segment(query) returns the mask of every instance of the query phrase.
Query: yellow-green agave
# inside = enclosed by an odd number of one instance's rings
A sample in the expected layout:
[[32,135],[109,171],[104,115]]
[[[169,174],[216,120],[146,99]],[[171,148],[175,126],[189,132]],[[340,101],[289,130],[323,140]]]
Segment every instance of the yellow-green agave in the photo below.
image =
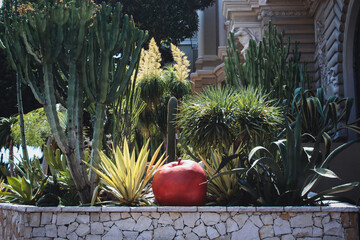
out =
[[99,177],[104,189],[112,193],[122,204],[131,205],[138,203],[146,192],[145,189],[156,171],[165,161],[164,154],[156,161],[160,151],[161,146],[156,150],[149,163],[147,161],[150,151],[148,149],[149,141],[142,147],[137,157],[134,150],[130,153],[127,141],[125,138],[122,151],[119,147],[113,148],[112,159],[109,158],[100,150],[100,161],[97,168],[85,163],[96,172]]

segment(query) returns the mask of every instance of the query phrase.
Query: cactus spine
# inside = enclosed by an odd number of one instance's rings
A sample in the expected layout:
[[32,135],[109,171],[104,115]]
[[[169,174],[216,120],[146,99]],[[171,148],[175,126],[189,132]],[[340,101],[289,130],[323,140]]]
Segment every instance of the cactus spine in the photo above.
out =
[[171,97],[169,100],[168,104],[167,115],[167,153],[168,158],[167,161],[170,162],[175,161],[177,157],[176,156],[176,123],[177,105],[177,100],[175,97]]

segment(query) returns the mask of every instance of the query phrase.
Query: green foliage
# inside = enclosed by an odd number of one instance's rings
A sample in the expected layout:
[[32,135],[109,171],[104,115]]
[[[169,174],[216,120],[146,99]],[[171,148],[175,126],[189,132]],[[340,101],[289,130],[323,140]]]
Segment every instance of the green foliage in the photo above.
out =
[[1,190],[0,194],[5,200],[16,203],[33,205],[40,197],[43,193],[45,186],[46,188],[47,179],[45,179],[41,182],[39,187],[38,188],[34,188],[31,182],[23,176],[24,177],[7,177],[8,184],[6,185],[5,189]]
[[6,178],[6,177],[10,176],[9,164],[4,162],[3,155],[1,155],[0,158],[0,179],[5,180]]
[[[28,146],[42,147],[46,142],[47,138],[51,135],[51,131],[49,123],[48,123],[46,115],[43,108],[39,108],[28,113],[24,115],[25,129],[26,141]],[[13,138],[16,145],[21,145],[20,129],[20,125],[18,123],[18,116],[16,125],[15,123],[11,130],[11,135]]]
[[[345,199],[335,195],[336,194],[351,190],[359,186],[360,182],[353,182],[337,186],[315,193],[311,192],[322,177],[329,178],[338,178],[334,172],[328,169],[329,165],[334,158],[343,150],[360,139],[356,139],[343,144],[332,151],[328,146],[331,142],[331,140],[325,142],[325,152],[321,151],[322,134],[315,137],[308,134],[302,134],[301,129],[301,114],[299,114],[293,128],[288,124],[286,130],[286,138],[277,140],[268,148],[260,146],[254,147],[249,154],[244,168],[238,169],[232,169],[221,174],[234,174],[238,175],[241,187],[248,195],[247,199],[248,204],[263,205],[267,206],[272,205],[278,206],[293,205],[313,205],[317,203],[321,203],[325,200],[337,200],[342,201]],[[315,142],[309,147],[303,146],[304,138],[310,138]]]
[[341,99],[336,96],[332,96],[327,99],[325,97],[324,88],[318,88],[316,94],[308,90],[302,90],[301,88],[297,88],[294,93],[294,98],[291,104],[291,107],[288,118],[291,122],[295,122],[297,116],[301,113],[302,119],[302,132],[309,133],[314,136],[323,135],[324,140],[335,137],[338,132],[343,129],[350,129],[360,133],[360,128],[356,124],[360,119],[359,119],[352,123],[348,123],[353,104],[353,98],[347,98]]
[[202,93],[190,97],[182,102],[180,106],[180,114],[178,114],[178,126],[182,129],[180,137],[196,151],[206,156],[211,148],[218,149],[225,147],[227,150],[234,142],[236,148],[242,144],[247,143],[249,148],[254,144],[269,140],[274,136],[281,121],[280,117],[281,113],[279,108],[272,106],[272,102],[267,100],[267,96],[251,87],[242,90],[236,89],[213,87],[209,87]]
[[[44,146],[43,151],[44,157],[50,171],[49,178],[49,182],[45,190],[45,194],[37,201],[37,205],[46,206],[57,206],[58,204],[65,205],[75,205],[79,204],[78,196],[75,188],[75,184],[70,172],[69,168],[66,163],[66,158],[57,147],[54,152],[53,145],[49,144],[46,146]],[[89,162],[89,151],[85,151],[85,161]]]
[[13,177],[7,176],[7,183],[5,188],[1,190],[0,195],[5,201],[23,204],[27,204],[34,205],[39,198],[43,195],[46,187],[48,183],[48,178],[45,174],[38,159],[36,158],[31,161],[20,161],[18,165],[15,165],[18,175]]
[[227,55],[229,56],[225,60],[226,84],[238,88],[241,86],[245,87],[250,86],[262,88],[268,94],[271,99],[277,99],[282,100],[287,99],[291,99],[291,95],[300,82],[300,55],[296,42],[292,56],[290,58],[290,40],[288,39],[286,45],[284,39],[284,32],[278,34],[276,27],[270,21],[268,31],[265,31],[265,37],[257,44],[255,40],[250,39],[249,46],[245,53],[245,62],[242,62],[240,53],[236,46],[234,33],[230,33],[230,37],[228,40]]
[[149,163],[147,162],[150,151],[148,150],[149,144],[149,140],[142,147],[138,155],[136,154],[134,149],[131,154],[126,140],[125,138],[122,151],[119,147],[114,148],[112,154],[112,158],[107,157],[103,152],[100,152],[101,161],[99,164],[99,169],[97,169],[85,162],[91,168],[99,175],[101,182],[103,188],[111,193],[119,200],[121,204],[130,205],[138,204],[141,201],[147,201],[143,197],[150,186],[148,184],[155,172],[165,161],[164,154],[158,158],[161,146],[158,147],[151,159]]

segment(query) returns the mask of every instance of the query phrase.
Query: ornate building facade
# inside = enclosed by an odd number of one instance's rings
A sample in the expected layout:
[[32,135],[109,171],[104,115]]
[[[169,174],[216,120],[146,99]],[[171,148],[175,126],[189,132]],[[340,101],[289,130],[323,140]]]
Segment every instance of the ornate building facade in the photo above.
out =
[[360,108],[360,73],[360,0],[218,0],[216,5],[199,13],[200,23],[198,37],[198,57],[195,64],[196,72],[191,75],[194,91],[201,91],[204,87],[222,82],[225,78],[223,59],[226,54],[226,40],[230,31],[234,32],[240,47],[246,49],[250,39],[261,40],[270,20],[274,23],[279,30],[285,30],[285,34],[290,37],[291,43],[300,42],[300,50],[302,54],[302,61],[307,63],[308,70],[313,80],[314,85],[318,87],[324,87],[328,95],[336,95],[342,97],[354,97],[357,106],[353,118],[359,116]]

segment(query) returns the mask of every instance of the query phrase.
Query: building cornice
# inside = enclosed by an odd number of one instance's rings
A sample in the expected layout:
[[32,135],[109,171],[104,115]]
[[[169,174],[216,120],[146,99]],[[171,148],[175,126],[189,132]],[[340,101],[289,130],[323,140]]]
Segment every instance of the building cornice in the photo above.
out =
[[259,3],[263,2],[265,0],[223,0],[222,4],[223,14],[226,18],[227,19],[231,19],[231,14],[235,12],[243,12],[241,13],[250,12],[254,12],[254,10],[259,8]]

